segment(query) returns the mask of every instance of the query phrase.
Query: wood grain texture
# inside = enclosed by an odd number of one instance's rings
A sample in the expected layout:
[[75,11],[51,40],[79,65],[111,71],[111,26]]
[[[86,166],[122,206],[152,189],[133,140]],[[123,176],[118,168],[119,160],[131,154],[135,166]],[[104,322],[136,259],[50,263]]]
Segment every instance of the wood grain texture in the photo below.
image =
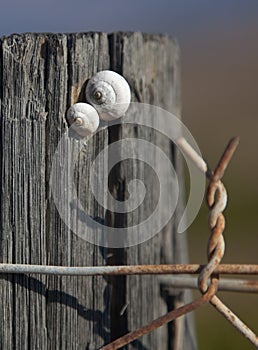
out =
[[[177,44],[166,36],[144,35],[140,33],[81,33],[77,34],[26,34],[0,38],[0,118],[1,127],[0,186],[1,192],[0,215],[0,262],[81,266],[115,264],[149,264],[175,262],[185,262],[187,258],[185,236],[176,234],[174,219],[154,238],[140,245],[124,249],[106,249],[90,244],[76,235],[64,224],[54,204],[50,189],[50,175],[53,157],[59,141],[68,127],[65,116],[68,107],[75,102],[84,101],[83,90],[86,80],[96,72],[105,69],[112,69],[125,76],[131,87],[134,101],[141,101],[159,106],[180,115],[180,80],[179,53]],[[106,279],[101,277],[74,277],[10,275],[0,275],[0,296],[3,301],[0,306],[0,349],[98,349],[112,339],[152,320],[186,299],[186,295],[159,285],[157,276],[131,276]],[[90,190],[90,167],[97,154],[108,144],[125,137],[140,137],[160,147],[180,169],[180,163],[171,142],[155,131],[123,125],[102,130],[85,145],[79,155],[75,176],[78,196],[86,212],[111,224],[123,227],[139,222],[157,199],[158,193],[154,187],[139,212],[124,215],[108,212],[96,204]],[[174,349],[179,328],[183,330],[179,338],[179,349],[195,349],[193,325],[188,317],[180,325],[166,326],[134,342],[128,349]],[[120,200],[124,198],[126,185],[131,178],[141,178],[150,186],[153,179],[149,178],[146,166],[136,161],[125,161],[115,168],[109,178],[109,187],[114,196]],[[78,146],[77,139],[68,139],[69,153],[64,161],[71,162]],[[60,196],[65,199],[66,193],[60,183]],[[76,212],[71,219],[80,224]],[[104,159],[103,167],[108,164],[108,159]],[[181,210],[179,205],[178,218]]]
[[[147,103],[161,107],[172,113],[180,116],[180,78],[179,51],[177,43],[165,36],[145,35],[138,33],[125,34],[119,33],[111,36],[111,68],[124,76],[132,87],[133,101]],[[155,276],[129,276],[114,278],[117,292],[113,293],[112,316],[116,321],[111,329],[112,339],[120,336],[125,332],[125,328],[132,330],[147,323],[171,309],[188,300],[188,295],[181,291],[172,290],[169,286],[160,287]],[[113,251],[112,263],[117,264],[136,264],[182,263],[187,261],[186,235],[176,233],[177,219],[181,218],[182,212],[183,191],[182,196],[176,214],[160,233],[150,240],[139,245],[122,250]],[[144,220],[146,214],[157,200],[159,193],[153,185],[153,177],[143,164],[131,159],[131,162],[122,162],[113,179],[113,195],[119,198],[122,192],[121,187],[125,188],[132,177],[142,179],[147,187],[151,189],[151,193],[138,212],[122,216],[118,213],[112,221],[117,222],[125,227],[135,224]],[[192,349],[197,348],[193,332],[191,332],[192,322],[191,318],[187,317],[180,321],[164,327],[143,337],[138,341],[130,345],[127,349]],[[177,153],[170,141],[154,130],[148,128],[123,125],[111,129],[109,137],[113,141],[128,137],[142,138],[159,147],[171,159],[181,174],[180,163]],[[121,317],[120,312],[123,305],[127,305],[126,310]],[[179,339],[176,335],[180,327],[181,333]],[[117,323],[123,325],[120,330],[116,325]]]

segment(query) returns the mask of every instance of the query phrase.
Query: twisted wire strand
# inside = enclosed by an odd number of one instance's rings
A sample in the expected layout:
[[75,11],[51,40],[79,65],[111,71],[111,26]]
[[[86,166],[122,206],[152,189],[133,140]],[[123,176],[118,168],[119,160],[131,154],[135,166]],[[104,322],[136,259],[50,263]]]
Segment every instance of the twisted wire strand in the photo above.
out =
[[[218,288],[219,275],[214,272],[219,265],[224,255],[225,249],[225,244],[223,234],[225,227],[225,219],[223,213],[227,203],[227,193],[221,179],[236,148],[239,142],[239,138],[235,137],[230,141],[217,166],[214,172],[211,172],[202,159],[181,139],[178,141],[178,145],[185,149],[188,154],[198,166],[201,170],[205,172],[210,181],[207,191],[207,203],[210,209],[209,224],[211,230],[211,234],[209,239],[207,252],[208,258],[208,264],[201,270],[198,280],[199,289],[203,295],[199,299],[195,300],[190,303],[171,311],[167,314],[153,321],[149,324],[125,335],[102,348],[102,350],[109,350],[118,349],[149,332],[171,321],[180,316],[197,309],[208,302],[219,312],[241,333],[254,345],[258,348],[258,338],[253,331],[234,314],[215,294]],[[210,284],[207,283],[210,279]]]
[[230,310],[216,295],[218,289],[219,277],[219,273],[257,274],[258,269],[258,265],[221,265],[220,263],[224,255],[225,249],[225,244],[223,234],[225,227],[225,219],[223,213],[227,203],[227,193],[221,179],[238,144],[239,138],[234,138],[230,141],[217,166],[214,172],[210,170],[205,162],[191,147],[183,138],[177,139],[177,145],[193,160],[200,170],[204,173],[210,181],[208,186],[206,199],[210,211],[209,218],[209,225],[211,232],[208,243],[207,251],[208,263],[203,267],[200,265],[157,265],[132,266],[78,267],[44,266],[0,263],[0,273],[35,273],[50,274],[73,275],[93,275],[124,274],[138,274],[191,273],[199,273],[198,286],[203,296],[170,312],[158,318],[147,325],[129,333],[107,345],[100,349],[107,350],[118,349],[149,332],[179,317],[197,309],[209,302],[221,314],[241,333],[254,345],[258,348],[258,338],[255,333]]
[[[208,244],[207,254],[208,256],[208,263],[201,272],[198,279],[200,291],[204,294],[208,287],[208,280],[214,278],[214,276],[219,277],[214,271],[221,261],[224,255],[225,249],[225,244],[223,234],[225,227],[225,219],[223,213],[227,203],[227,193],[225,188],[220,179],[223,175],[228,164],[238,144],[238,138],[234,138],[229,143],[224,153],[221,158],[219,163],[214,173],[210,173],[210,183],[208,187],[206,199],[210,210],[209,220],[209,224],[211,231],[211,235]],[[210,304],[220,313],[241,333],[254,345],[258,348],[258,338],[254,332],[243,322],[215,295],[210,300]]]
[[[210,184],[207,197],[211,209],[209,221],[212,229],[212,233],[209,246],[209,262],[201,272],[198,279],[199,287],[203,295],[199,299],[195,300],[190,303],[171,311],[165,315],[153,321],[147,325],[125,335],[103,347],[102,350],[107,350],[118,349],[149,332],[173,320],[177,317],[181,316],[200,307],[212,299],[216,292],[218,287],[218,275],[213,273],[216,268],[219,264],[224,254],[225,248],[224,240],[222,235],[225,225],[225,220],[222,212],[226,206],[227,198],[226,191],[221,181],[211,181]],[[201,164],[200,169],[213,179],[214,174],[210,172],[205,162],[196,153],[185,140],[181,138],[178,142],[178,145],[187,150],[187,152],[196,163]],[[215,199],[215,196],[217,190],[219,191]],[[210,278],[210,285],[208,285],[208,281]]]
[[201,272],[199,276],[198,281],[199,288],[202,293],[205,293],[208,287],[208,282],[216,268],[220,263],[224,255],[225,249],[225,244],[224,239],[222,234],[224,230],[225,226],[225,219],[222,213],[226,206],[227,202],[227,194],[224,186],[221,181],[216,182],[212,181],[209,186],[207,192],[207,201],[210,208],[209,224],[211,231],[211,235],[208,244],[208,263]]

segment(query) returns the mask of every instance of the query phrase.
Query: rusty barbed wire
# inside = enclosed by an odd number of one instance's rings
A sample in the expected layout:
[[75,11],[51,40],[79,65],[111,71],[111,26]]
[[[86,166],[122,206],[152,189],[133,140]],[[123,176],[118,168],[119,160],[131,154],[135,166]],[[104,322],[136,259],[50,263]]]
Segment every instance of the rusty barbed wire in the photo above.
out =
[[91,266],[85,267],[55,266],[35,265],[0,263],[0,273],[11,273],[42,274],[71,276],[133,275],[154,274],[158,275],[187,274],[199,274],[198,280],[187,277],[179,279],[172,279],[168,277],[159,277],[159,283],[169,283],[176,287],[193,288],[198,286],[202,296],[191,302],[173,310],[153,321],[147,325],[129,333],[101,348],[103,350],[118,349],[134,340],[175,319],[199,308],[209,302],[220,313],[241,333],[254,345],[258,348],[258,338],[255,333],[230,310],[216,295],[218,289],[229,290],[249,292],[258,292],[258,282],[256,281],[225,279],[220,282],[219,276],[223,274],[258,275],[258,265],[236,264],[220,264],[225,252],[225,244],[223,234],[225,227],[225,219],[223,213],[227,203],[227,192],[221,180],[238,144],[239,140],[236,136],[228,144],[217,166],[214,171],[210,170],[206,163],[187,142],[184,138],[180,138],[175,142],[179,147],[196,165],[206,176],[209,181],[206,197],[208,206],[210,211],[209,218],[209,225],[211,232],[207,249],[208,261],[207,265],[191,264],[155,265],[111,266]]

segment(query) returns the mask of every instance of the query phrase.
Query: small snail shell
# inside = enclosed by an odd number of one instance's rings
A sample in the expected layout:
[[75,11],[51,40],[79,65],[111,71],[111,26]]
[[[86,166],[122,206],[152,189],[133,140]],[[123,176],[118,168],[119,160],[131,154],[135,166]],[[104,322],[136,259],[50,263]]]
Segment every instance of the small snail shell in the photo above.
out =
[[125,79],[122,76],[115,72],[107,70],[105,70],[97,73],[89,80],[86,86],[86,98],[87,102],[91,104],[98,111],[99,115],[102,120],[110,120],[119,118],[123,116],[127,110],[129,106],[131,99],[131,94],[129,85]]
[[83,137],[87,137],[88,136],[96,131],[99,125],[99,117],[97,111],[90,105],[86,103],[76,103],[69,108],[67,112],[67,118],[69,123],[73,129],[78,134]]

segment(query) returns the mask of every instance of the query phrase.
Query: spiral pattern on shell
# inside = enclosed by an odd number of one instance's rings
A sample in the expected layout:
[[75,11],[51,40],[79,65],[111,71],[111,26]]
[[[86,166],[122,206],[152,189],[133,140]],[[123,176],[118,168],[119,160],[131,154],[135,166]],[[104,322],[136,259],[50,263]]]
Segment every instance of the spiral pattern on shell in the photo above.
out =
[[105,70],[97,73],[87,82],[85,93],[87,102],[91,104],[95,108],[99,114],[100,119],[105,120],[113,120],[122,117],[126,112],[130,104],[131,98],[131,93],[129,85],[125,79],[122,76],[115,72],[107,70]]
[[67,112],[67,117],[68,121],[71,126],[71,127],[76,133],[82,137],[86,137],[94,133],[97,129],[99,125],[99,117],[97,111],[90,104],[84,103],[76,103],[69,108]]

